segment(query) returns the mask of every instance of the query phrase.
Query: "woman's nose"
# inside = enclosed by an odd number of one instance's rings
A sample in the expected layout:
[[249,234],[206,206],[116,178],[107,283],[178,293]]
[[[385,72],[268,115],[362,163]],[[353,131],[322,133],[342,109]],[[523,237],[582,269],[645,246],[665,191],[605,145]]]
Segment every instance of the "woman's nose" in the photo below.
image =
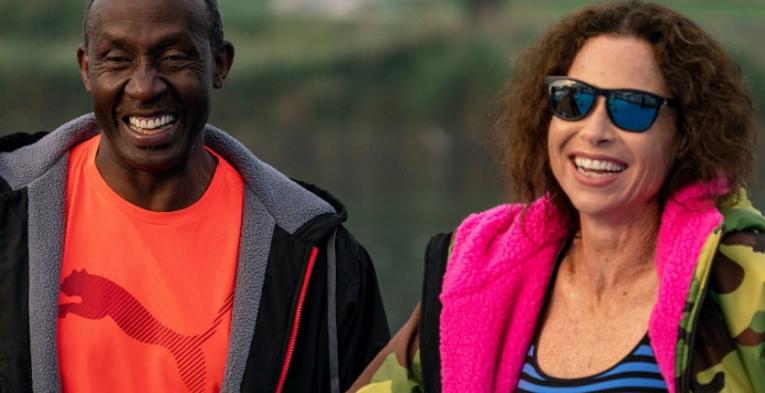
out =
[[594,107],[588,116],[581,120],[582,124],[579,132],[579,136],[590,144],[596,146],[610,143],[615,137],[615,126],[610,119],[607,110],[605,97],[598,97]]

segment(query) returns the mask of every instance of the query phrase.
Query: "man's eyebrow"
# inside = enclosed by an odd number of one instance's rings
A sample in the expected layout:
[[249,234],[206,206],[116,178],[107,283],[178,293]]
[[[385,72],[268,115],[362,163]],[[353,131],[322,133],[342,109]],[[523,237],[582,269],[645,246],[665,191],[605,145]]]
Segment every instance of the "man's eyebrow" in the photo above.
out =
[[124,38],[111,34],[107,32],[101,32],[95,36],[91,41],[96,46],[100,44],[102,45],[105,43],[122,48],[124,48],[128,46]]
[[153,49],[163,49],[176,44],[180,43],[184,44],[188,44],[196,50],[194,43],[193,37],[194,37],[193,33],[187,30],[176,32],[162,37],[154,44],[152,46]]

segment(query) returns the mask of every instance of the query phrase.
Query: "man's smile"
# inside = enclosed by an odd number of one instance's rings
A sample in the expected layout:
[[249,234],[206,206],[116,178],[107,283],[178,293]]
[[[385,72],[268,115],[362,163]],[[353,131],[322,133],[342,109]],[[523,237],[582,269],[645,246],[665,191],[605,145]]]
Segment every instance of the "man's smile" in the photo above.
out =
[[177,115],[169,112],[162,112],[151,115],[131,115],[122,117],[122,122],[128,131],[128,135],[137,144],[143,147],[154,147],[169,144],[175,135],[179,124]]
[[161,115],[150,117],[128,116],[128,122],[131,128],[135,131],[145,135],[152,135],[160,132],[161,129],[173,124],[176,120],[176,116],[173,114],[159,114]]

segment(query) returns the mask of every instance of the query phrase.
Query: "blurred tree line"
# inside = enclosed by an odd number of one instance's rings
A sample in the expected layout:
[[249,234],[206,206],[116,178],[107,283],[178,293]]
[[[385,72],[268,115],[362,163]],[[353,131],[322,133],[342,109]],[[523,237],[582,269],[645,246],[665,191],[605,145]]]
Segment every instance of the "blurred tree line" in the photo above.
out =
[[[514,59],[546,26],[587,1],[519,0],[367,0],[353,13],[340,17],[327,17],[308,12],[278,13],[266,1],[220,0],[226,36],[237,47],[234,66],[224,89],[216,93],[211,121],[235,135],[261,157],[289,175],[314,182],[330,190],[350,207],[349,226],[365,245],[375,261],[393,328],[402,322],[419,295],[423,250],[430,234],[452,230],[467,213],[483,209],[506,200],[500,175],[493,162],[491,132],[495,97],[509,76]],[[81,15],[88,0],[0,0],[0,133],[50,129],[90,109],[90,102],[81,85],[74,53],[81,40]],[[760,0],[736,0],[724,3],[708,0],[674,0],[665,3],[692,18],[717,38],[742,67],[758,109],[765,101],[765,55],[758,41],[765,33],[765,9]],[[759,184],[754,186],[756,202],[765,207]]]

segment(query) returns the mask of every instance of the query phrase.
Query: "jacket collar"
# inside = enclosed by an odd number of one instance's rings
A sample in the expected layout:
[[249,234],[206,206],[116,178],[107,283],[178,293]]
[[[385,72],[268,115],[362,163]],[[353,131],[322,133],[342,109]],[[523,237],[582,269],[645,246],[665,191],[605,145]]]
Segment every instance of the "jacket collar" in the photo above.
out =
[[[568,235],[563,217],[546,196],[529,205],[503,205],[467,218],[457,229],[453,249],[448,262],[440,298],[443,305],[440,321],[440,351],[442,362],[442,384],[444,392],[479,391],[510,391],[514,390],[543,305],[557,253]],[[675,194],[667,203],[663,212],[657,243],[656,258],[659,286],[658,298],[649,322],[649,333],[660,370],[670,389],[674,393],[676,347],[680,323],[697,259],[707,239],[722,223],[722,216],[715,206],[713,198],[726,188],[724,184],[709,183],[689,186]]]

